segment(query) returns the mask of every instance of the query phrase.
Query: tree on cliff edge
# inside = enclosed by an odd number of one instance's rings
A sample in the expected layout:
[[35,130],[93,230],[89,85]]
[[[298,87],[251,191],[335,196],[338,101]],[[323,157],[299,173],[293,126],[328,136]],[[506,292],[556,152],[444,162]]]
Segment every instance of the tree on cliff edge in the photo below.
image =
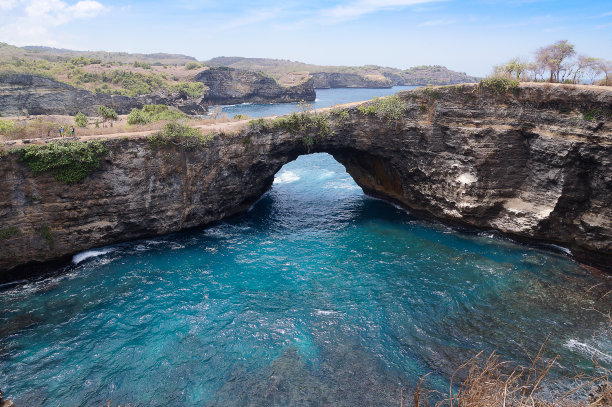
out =
[[110,121],[112,128],[112,122],[118,120],[118,116],[116,112],[111,108],[101,105],[98,108],[98,114],[102,117],[103,121],[103,126],[104,128],[105,124],[106,121]]
[[550,82],[558,82],[562,81],[560,77],[562,71],[566,68],[564,64],[565,61],[575,55],[574,45],[569,43],[567,40],[562,40],[550,45],[539,49],[536,53],[536,61],[550,70]]

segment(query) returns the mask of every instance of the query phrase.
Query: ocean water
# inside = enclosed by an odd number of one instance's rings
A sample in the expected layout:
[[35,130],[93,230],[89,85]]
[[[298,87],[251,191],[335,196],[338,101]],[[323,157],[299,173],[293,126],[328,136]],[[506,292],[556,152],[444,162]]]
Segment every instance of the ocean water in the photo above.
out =
[[560,354],[552,376],[571,375],[577,370],[593,371],[592,357],[604,366],[612,367],[612,344],[604,317],[590,308],[606,312],[612,307],[600,298],[609,288],[609,280],[578,265],[561,251],[519,244],[492,232],[455,229],[431,220],[419,219],[387,203],[365,196],[339,163],[326,153],[300,157],[280,170],[270,191],[247,213],[206,228],[92,250],[74,256],[73,264],[41,279],[0,288],[0,388],[20,406],[100,406],[104,405],[161,406],[369,406],[398,406],[402,390],[408,406],[419,378],[429,372],[427,387],[444,391],[455,368],[479,351],[497,351],[505,358],[525,365],[549,336],[544,360]]
[[301,111],[306,107],[310,109],[318,109],[352,102],[369,100],[375,97],[380,97],[390,95],[403,90],[407,90],[417,88],[417,86],[397,86],[390,88],[375,89],[369,88],[349,88],[327,89],[316,89],[316,100],[303,106],[298,103],[264,104],[242,104],[222,106],[222,112],[231,118],[236,115],[241,114],[256,118],[270,116],[278,116]]

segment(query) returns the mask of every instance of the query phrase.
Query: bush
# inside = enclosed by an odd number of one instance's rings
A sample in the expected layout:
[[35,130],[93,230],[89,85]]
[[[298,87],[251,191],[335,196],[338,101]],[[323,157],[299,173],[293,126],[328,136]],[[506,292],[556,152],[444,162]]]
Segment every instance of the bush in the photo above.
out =
[[9,135],[14,134],[18,130],[16,125],[14,121],[8,120],[0,120],[0,134]]
[[170,145],[176,146],[182,150],[191,150],[206,145],[211,138],[210,136],[204,136],[200,130],[178,123],[167,123],[163,129],[147,137],[152,150],[156,150],[164,146]]
[[74,121],[77,127],[79,127],[86,128],[88,124],[88,117],[84,114],[82,112],[78,112],[74,119]]
[[510,91],[517,92],[519,88],[519,81],[510,79],[505,77],[501,77],[497,76],[483,79],[479,82],[479,88],[483,89],[487,89],[498,95],[506,94]]
[[106,121],[111,121],[111,128],[112,126],[112,121],[118,120],[118,116],[114,109],[101,105],[98,108],[98,114],[102,117],[103,121],[103,125]]
[[146,105],[141,109],[133,108],[129,115],[128,113],[127,121],[129,125],[146,124],[163,120],[175,120],[185,118],[185,114],[175,109],[171,109],[165,105]]
[[196,62],[189,62],[185,64],[185,69],[188,70],[198,69],[200,66],[200,64]]
[[92,172],[96,170],[100,167],[102,158],[109,152],[106,146],[100,141],[81,142],[77,141],[57,141],[44,145],[29,145],[22,148],[11,150],[11,153],[18,155],[20,161],[24,162],[35,175],[50,171],[56,180],[69,184],[75,183],[84,179]]
[[402,119],[407,109],[406,104],[396,95],[391,95],[393,96],[376,98],[372,104],[359,106],[359,111],[363,114],[370,115],[374,115],[377,117],[390,123],[396,122]]

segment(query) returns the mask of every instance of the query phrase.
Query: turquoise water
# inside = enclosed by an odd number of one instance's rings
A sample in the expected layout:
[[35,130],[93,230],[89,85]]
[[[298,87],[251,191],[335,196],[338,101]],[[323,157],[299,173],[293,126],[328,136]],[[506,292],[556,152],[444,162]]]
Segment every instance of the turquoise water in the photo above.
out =
[[0,293],[0,387],[20,406],[103,406],[109,399],[112,405],[152,406],[317,405],[399,405],[400,389],[404,389],[407,404],[419,377],[430,372],[429,387],[444,389],[453,370],[479,350],[497,350],[505,357],[521,363],[529,362],[525,350],[534,354],[550,333],[547,356],[561,355],[554,374],[564,374],[592,367],[591,357],[612,368],[612,341],[603,332],[604,317],[587,309],[595,305],[605,312],[612,307],[598,298],[609,289],[603,276],[589,273],[561,252],[519,244],[493,233],[457,230],[433,221],[418,219],[382,201],[366,197],[340,165],[327,154],[313,154],[289,163],[278,173],[272,189],[247,213],[207,228],[98,249],[75,256],[75,264],[42,279],[3,287]]
[[[375,97],[387,96],[402,90],[407,90],[416,88],[418,86],[396,86],[392,88],[375,89],[367,88],[350,88],[328,89],[316,89],[316,99],[314,102],[307,104],[308,108],[318,109],[351,102],[369,100]],[[243,104],[224,106],[222,108],[222,112],[231,118],[238,114],[241,114],[256,118],[270,116],[284,115],[289,113],[302,111],[304,107],[297,103],[283,103],[281,104]]]

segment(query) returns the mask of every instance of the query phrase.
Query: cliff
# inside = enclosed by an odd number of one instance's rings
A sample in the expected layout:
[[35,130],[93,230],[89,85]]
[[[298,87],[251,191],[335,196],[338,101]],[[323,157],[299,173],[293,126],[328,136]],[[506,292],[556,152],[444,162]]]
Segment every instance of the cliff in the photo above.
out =
[[207,69],[199,73],[194,79],[198,82],[202,82],[208,88],[204,94],[204,99],[210,104],[266,103],[276,103],[306,101],[315,101],[316,95],[311,79],[295,86],[287,87],[279,85],[276,80],[261,73],[224,67]]
[[311,74],[314,80],[314,87],[319,89],[340,88],[389,88],[393,86],[392,81],[384,76],[380,75],[362,75],[354,73],[315,72]]
[[207,224],[246,210],[271,187],[275,173],[286,163],[311,152],[329,152],[342,164],[366,193],[395,202],[405,208],[455,223],[496,230],[521,239],[552,243],[570,248],[578,260],[610,269],[612,260],[612,92],[610,88],[536,84],[524,84],[512,90],[482,88],[474,84],[400,92],[397,99],[383,99],[312,114],[283,117],[268,121],[255,121],[246,129],[229,134],[217,135],[204,144],[152,143],[146,136],[112,137],[105,142],[109,150],[101,167],[78,184],[66,185],[47,173],[35,177],[17,154],[5,153],[0,157],[0,265],[4,278],[18,278],[23,271],[16,269],[11,276],[7,270],[23,264],[60,258],[86,249],[141,237],[164,234]]
[[44,115],[48,114],[69,115],[75,115],[80,111],[88,115],[97,115],[97,106],[104,105],[112,108],[119,114],[128,114],[132,108],[140,108],[147,104],[164,104],[174,106],[188,114],[201,114],[206,112],[207,108],[201,98],[191,98],[179,91],[173,94],[159,93],[135,97],[131,97],[101,93],[95,93],[68,85],[48,78],[26,74],[0,75],[0,114],[5,115],[20,115],[26,112],[31,115]]

